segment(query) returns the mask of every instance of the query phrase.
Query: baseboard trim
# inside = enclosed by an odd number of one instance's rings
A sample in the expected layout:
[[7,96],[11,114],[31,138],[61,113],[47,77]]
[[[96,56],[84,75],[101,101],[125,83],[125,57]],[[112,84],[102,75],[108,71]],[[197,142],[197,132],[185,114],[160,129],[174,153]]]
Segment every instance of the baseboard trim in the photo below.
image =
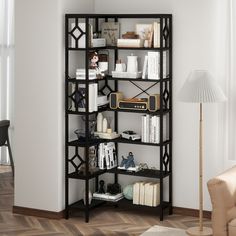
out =
[[[57,212],[42,210],[30,208],[25,207],[13,206],[13,213],[33,216],[46,218],[53,219],[60,219],[64,218],[65,215],[65,211]],[[199,210],[195,209],[178,207],[173,207],[173,214],[184,215],[188,216],[197,217],[199,216]],[[211,218],[211,211],[203,211],[203,217],[206,218]]]
[[46,218],[53,219],[60,219],[64,218],[64,210],[60,212],[56,212],[43,210],[31,208],[17,206],[13,206],[13,213],[17,214],[28,215],[33,216]]
[[[186,208],[178,207],[173,207],[173,213],[175,214],[184,215],[188,216],[199,217],[199,210],[197,209]],[[208,218],[211,219],[211,211],[203,211],[203,216],[204,218]]]

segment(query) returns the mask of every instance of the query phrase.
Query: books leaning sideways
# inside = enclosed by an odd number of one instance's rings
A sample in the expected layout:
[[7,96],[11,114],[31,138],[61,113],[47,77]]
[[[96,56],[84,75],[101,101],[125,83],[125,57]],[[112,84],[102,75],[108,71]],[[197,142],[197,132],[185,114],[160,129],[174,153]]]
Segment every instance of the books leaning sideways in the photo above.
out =
[[[86,78],[86,73],[85,69],[77,69],[76,72],[76,79],[81,80],[85,80]],[[89,80],[92,80],[97,78],[97,71],[94,69],[89,69]]]
[[111,201],[115,202],[120,200],[124,198],[123,193],[113,194],[108,193],[102,194],[104,193],[99,193],[95,192],[94,194],[93,192],[93,199],[103,200],[107,201]]

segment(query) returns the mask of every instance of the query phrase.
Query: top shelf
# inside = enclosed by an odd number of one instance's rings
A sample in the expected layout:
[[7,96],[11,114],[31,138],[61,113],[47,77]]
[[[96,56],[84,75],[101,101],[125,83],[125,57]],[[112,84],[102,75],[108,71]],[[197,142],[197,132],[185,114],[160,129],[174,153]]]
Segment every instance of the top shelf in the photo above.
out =
[[144,47],[123,47],[111,46],[108,46],[104,47],[97,47],[81,48],[74,48],[68,47],[68,50],[75,51],[84,51],[89,50],[87,51],[96,50],[102,50],[106,49],[115,50],[142,50],[153,51],[170,50],[170,47],[155,48],[151,47],[150,48]]
[[116,18],[114,19],[121,18],[172,18],[172,14],[66,14],[66,18]]

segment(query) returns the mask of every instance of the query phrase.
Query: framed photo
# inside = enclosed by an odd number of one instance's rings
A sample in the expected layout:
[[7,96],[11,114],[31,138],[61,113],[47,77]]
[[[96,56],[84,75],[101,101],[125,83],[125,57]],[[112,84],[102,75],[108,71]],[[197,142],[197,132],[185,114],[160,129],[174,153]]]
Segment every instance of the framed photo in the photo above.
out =
[[142,41],[148,40],[148,47],[151,47],[152,46],[153,30],[153,24],[136,24],[136,34],[138,34],[140,39],[144,40]]
[[117,40],[119,37],[119,23],[117,22],[103,22],[101,26],[101,37],[106,39],[106,45],[109,46],[116,46],[117,44]]

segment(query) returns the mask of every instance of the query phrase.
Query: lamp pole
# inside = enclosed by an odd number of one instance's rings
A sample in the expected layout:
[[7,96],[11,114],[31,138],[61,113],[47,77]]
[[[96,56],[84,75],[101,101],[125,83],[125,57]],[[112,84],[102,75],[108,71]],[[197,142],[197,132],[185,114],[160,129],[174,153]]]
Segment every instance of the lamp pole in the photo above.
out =
[[199,227],[200,231],[203,231],[203,116],[202,107],[202,103],[200,103],[200,115],[199,138]]

